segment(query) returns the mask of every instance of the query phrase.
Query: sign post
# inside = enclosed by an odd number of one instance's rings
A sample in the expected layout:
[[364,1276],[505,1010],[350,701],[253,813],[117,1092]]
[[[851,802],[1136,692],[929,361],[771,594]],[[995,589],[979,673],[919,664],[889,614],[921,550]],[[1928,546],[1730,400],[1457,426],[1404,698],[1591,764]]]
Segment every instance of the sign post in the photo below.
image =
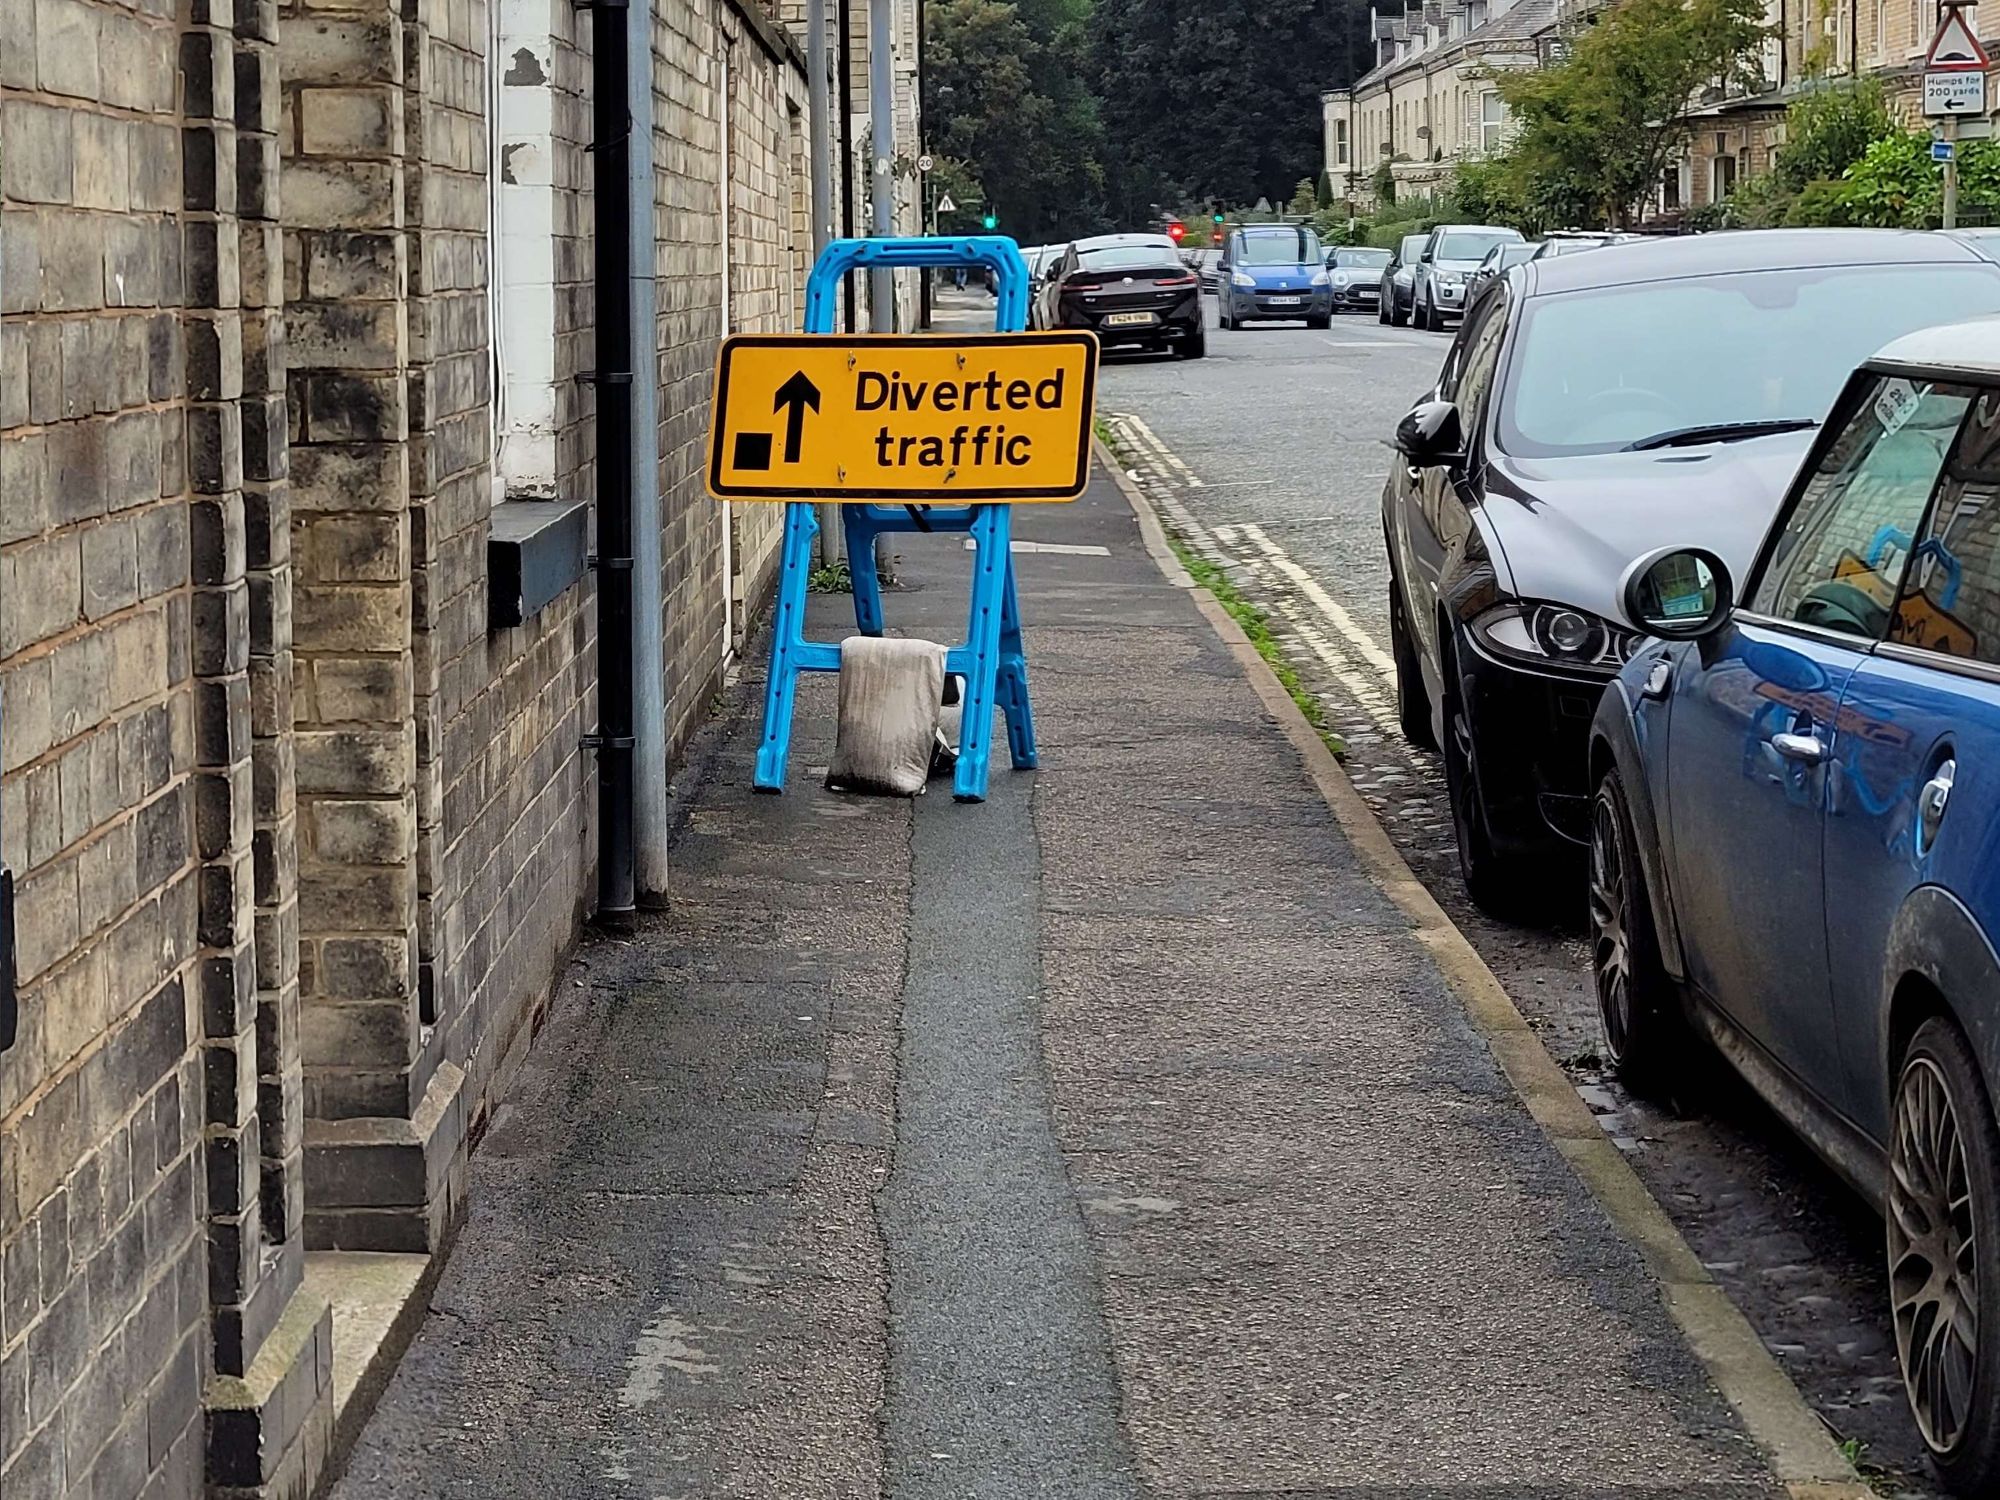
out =
[[1956,149],[1960,119],[1985,116],[1987,105],[1986,80],[1990,61],[1967,18],[1971,0],[1942,0],[1938,25],[1926,57],[1923,78],[1923,114],[1941,121],[1932,154],[1943,166],[1941,228],[1956,228],[1959,170]]
[[[723,342],[711,411],[708,486],[718,499],[787,502],[764,725],[754,782],[759,791],[783,791],[798,673],[840,670],[839,644],[806,640],[803,629],[817,502],[836,501],[847,546],[857,625],[864,634],[881,635],[885,626],[874,542],[888,532],[967,532],[975,553],[967,640],[946,652],[946,671],[967,682],[953,795],[962,802],[985,799],[994,709],[1004,713],[1012,764],[1025,769],[1037,761],[1011,553],[1011,503],[1072,501],[1087,485],[1097,348],[1090,333],[1026,333],[1027,267],[1011,238],[976,236],[831,241],[809,277],[805,335],[744,335]],[[834,335],[834,299],[849,270],[957,266],[989,267],[996,275],[996,330],[972,336]]]

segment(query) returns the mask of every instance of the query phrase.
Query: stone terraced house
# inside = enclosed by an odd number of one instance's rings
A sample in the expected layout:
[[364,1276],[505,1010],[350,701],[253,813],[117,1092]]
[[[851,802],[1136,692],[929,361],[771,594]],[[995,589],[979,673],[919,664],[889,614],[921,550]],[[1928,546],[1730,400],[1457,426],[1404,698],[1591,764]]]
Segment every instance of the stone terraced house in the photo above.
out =
[[[608,459],[657,489],[662,656],[658,734],[670,765],[701,721],[771,584],[780,510],[714,504],[701,487],[710,372],[724,332],[798,327],[812,239],[805,62],[787,17],[761,0],[652,0],[649,14],[545,0],[0,0],[0,1494],[12,1500],[307,1496],[326,1476],[389,1327],[354,1308],[413,1305],[461,1217],[467,1160],[598,894],[599,587],[588,555]],[[653,402],[638,461],[598,451],[595,358],[594,26],[624,26],[650,60],[654,352],[629,383]]]

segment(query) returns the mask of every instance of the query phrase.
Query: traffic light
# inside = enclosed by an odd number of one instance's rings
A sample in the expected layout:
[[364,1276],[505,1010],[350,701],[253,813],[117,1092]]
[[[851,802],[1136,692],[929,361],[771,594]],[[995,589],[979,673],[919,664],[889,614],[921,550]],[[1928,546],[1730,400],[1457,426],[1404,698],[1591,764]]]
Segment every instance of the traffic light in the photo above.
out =
[[1211,238],[1213,244],[1221,244],[1225,237],[1222,229],[1219,227],[1212,231]]
[[1212,216],[1213,223],[1219,228],[1224,222],[1224,215],[1220,212],[1215,212]]
[[983,218],[982,222],[983,226],[986,230],[990,231],[996,228],[998,222],[997,215],[988,212]]
[[1185,227],[1179,220],[1168,223],[1167,232],[1176,243],[1181,241],[1185,232]]

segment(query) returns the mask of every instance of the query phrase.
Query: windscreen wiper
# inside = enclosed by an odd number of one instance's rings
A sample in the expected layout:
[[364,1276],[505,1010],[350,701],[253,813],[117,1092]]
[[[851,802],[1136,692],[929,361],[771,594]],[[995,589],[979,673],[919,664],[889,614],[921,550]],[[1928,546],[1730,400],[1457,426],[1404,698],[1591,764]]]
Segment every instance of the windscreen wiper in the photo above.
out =
[[1816,419],[1792,418],[1702,424],[1668,430],[1628,444],[1623,451],[1641,451],[1711,442],[1726,442],[1813,428],[1819,425]]

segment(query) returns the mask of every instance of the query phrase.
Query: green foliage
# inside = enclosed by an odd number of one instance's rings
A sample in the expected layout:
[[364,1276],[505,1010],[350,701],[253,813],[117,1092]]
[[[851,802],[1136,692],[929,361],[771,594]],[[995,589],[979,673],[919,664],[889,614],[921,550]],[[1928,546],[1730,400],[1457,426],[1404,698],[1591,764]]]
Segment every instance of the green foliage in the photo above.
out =
[[1512,227],[1543,227],[1532,223],[1534,217],[1521,191],[1518,177],[1509,158],[1497,157],[1463,162],[1457,168],[1446,202],[1449,217],[1459,222],[1486,223]]
[[1686,103],[1719,78],[1751,91],[1760,83],[1756,58],[1767,32],[1760,0],[1622,0],[1578,39],[1567,61],[1547,69],[1507,71],[1496,76],[1497,85],[1519,124],[1509,158],[1521,206],[1540,223],[1628,223],[1653,191],[1662,169],[1688,138]]
[[1897,127],[1888,110],[1879,80],[1868,78],[1822,86],[1794,101],[1787,109],[1785,142],[1776,150],[1772,174],[1786,191],[1797,193],[1813,182],[1837,178],[1864,155],[1871,143],[1892,134]]
[[1318,207],[1314,184],[1312,178],[1301,178],[1295,187],[1287,207],[1287,213],[1300,217],[1310,217]]
[[927,0],[927,125],[932,153],[959,160],[1003,230],[1028,243],[1098,227],[1103,213],[1102,131],[1085,71],[1087,0]]
[[1396,185],[1390,160],[1382,160],[1376,167],[1371,175],[1370,186],[1377,202],[1385,207],[1396,204]]
[[1107,183],[1114,213],[1125,222],[1142,222],[1150,203],[1205,201],[1285,203],[1300,177],[1318,170],[1323,158],[1321,90],[1356,78],[1372,61],[1368,7],[1353,0],[1264,0],[1251,4],[1195,4],[1188,0],[1095,0],[1090,22],[1091,68],[1107,138]]

